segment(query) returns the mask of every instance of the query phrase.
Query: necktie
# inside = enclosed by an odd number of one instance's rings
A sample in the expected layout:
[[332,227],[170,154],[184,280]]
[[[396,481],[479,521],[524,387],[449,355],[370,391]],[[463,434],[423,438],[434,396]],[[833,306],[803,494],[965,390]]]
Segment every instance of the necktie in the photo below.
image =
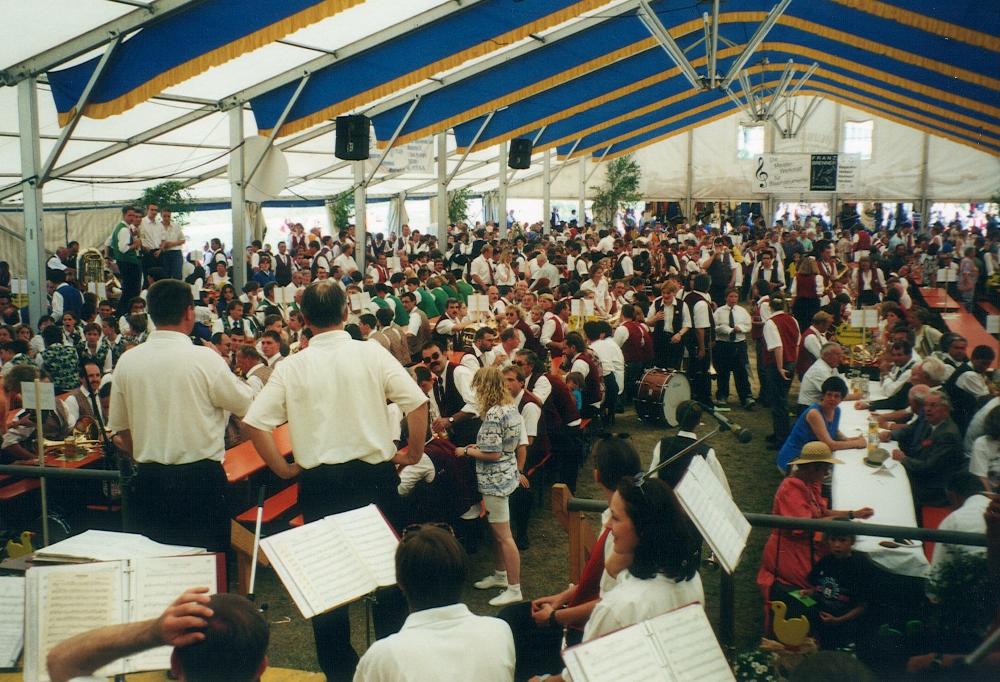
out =
[[444,406],[443,404],[444,400],[444,378],[442,375],[434,384],[434,390],[435,398],[439,409],[443,414]]
[[103,433],[104,428],[104,424],[96,397],[96,393],[91,392],[89,396],[95,419]]
[[736,334],[734,312],[734,308],[730,306],[729,311],[729,325],[731,330],[730,333],[730,341],[736,341]]

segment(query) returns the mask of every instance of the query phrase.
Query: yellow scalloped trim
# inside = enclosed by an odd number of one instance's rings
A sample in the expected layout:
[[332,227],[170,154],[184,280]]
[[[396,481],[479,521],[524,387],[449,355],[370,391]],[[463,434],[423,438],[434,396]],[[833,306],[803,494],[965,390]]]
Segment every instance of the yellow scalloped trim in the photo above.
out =
[[883,18],[930,33],[937,34],[947,38],[953,39],[992,51],[1000,52],[1000,41],[995,36],[983,33],[925,15],[873,0],[832,0],[837,3],[847,7]]
[[[210,51],[164,72],[115,99],[100,103],[88,103],[84,109],[84,115],[97,119],[103,119],[123,112],[154,97],[166,89],[249,52],[269,44],[307,26],[334,15],[353,6],[362,4],[365,0],[322,0],[322,2],[267,26],[243,38]],[[66,125],[75,113],[75,106],[70,111],[57,115],[60,126]]]
[[[490,53],[502,47],[577,17],[581,14],[606,4],[606,0],[582,0],[577,3],[496,37],[485,40],[467,49],[411,72],[405,75],[295,120],[286,121],[279,132],[279,136],[289,135],[306,129],[318,123],[416,84],[428,77],[459,66],[467,61]],[[268,129],[260,129],[259,134],[268,135],[272,132]]]

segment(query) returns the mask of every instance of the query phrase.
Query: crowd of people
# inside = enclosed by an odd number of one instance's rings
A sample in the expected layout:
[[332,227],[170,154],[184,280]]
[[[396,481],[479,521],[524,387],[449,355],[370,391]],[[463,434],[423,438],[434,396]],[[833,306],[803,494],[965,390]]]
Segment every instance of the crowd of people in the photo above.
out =
[[[692,397],[677,408],[681,432],[657,444],[656,461],[665,461],[691,444],[703,411],[768,409],[773,430],[766,439],[785,478],[775,497],[775,513],[816,518],[868,518],[872,509],[830,511],[821,487],[840,450],[866,446],[866,439],[846,436],[838,427],[842,400],[858,400],[842,374],[848,364],[879,377],[881,399],[857,405],[879,411],[880,439],[899,443],[892,455],[908,471],[917,505],[946,504],[954,489],[984,512],[983,494],[1000,486],[1000,401],[993,380],[994,351],[947,332],[918,289],[939,280],[970,307],[997,269],[997,226],[981,236],[939,224],[921,229],[903,221],[894,231],[753,220],[719,225],[628,221],[620,230],[576,223],[451,226],[440,237],[403,226],[400,235],[370,235],[362,246],[352,226],[330,235],[296,226],[275,248],[255,242],[243,253],[228,253],[219,239],[192,250],[168,212],[128,206],[105,245],[109,298],[101,299],[81,286],[77,243],[59,250],[46,265],[50,312],[35,322],[24,319],[0,276],[0,353],[6,429],[0,453],[4,461],[34,461],[34,415],[18,409],[20,382],[41,376],[63,394],[41,430],[50,439],[91,424],[114,433],[114,444],[134,467],[125,495],[125,527],[163,542],[227,549],[229,526],[221,461],[227,447],[249,438],[275,476],[299,481],[299,505],[306,522],[375,502],[394,525],[445,521],[455,535],[426,526],[403,538],[396,559],[400,590],[382,590],[373,615],[381,640],[361,658],[352,648],[347,607],[313,618],[319,665],[333,679],[416,679],[410,652],[461,645],[448,656],[479,679],[567,675],[558,660],[560,641],[585,641],[692,601],[704,602],[698,571],[701,539],[672,493],[691,456],[704,456],[728,489],[719,459],[706,447],[649,478],[629,440],[603,434],[636,395],[647,369],[683,373]],[[563,481],[574,491],[582,463],[593,453],[594,478],[608,498],[604,529],[579,586],[527,602],[519,577],[532,496],[542,481]],[[775,587],[809,590],[836,579],[820,547],[801,552],[802,532],[774,532],[758,580],[768,600]],[[466,549],[474,549],[482,515],[489,525],[496,569],[473,586],[499,591],[489,604],[502,607],[500,623],[472,616],[459,603]],[[854,309],[878,311],[867,347],[847,342]],[[853,606],[823,619],[820,638],[833,647],[849,638],[837,624],[858,616]],[[215,608],[203,595],[187,594],[176,608],[205,623]],[[272,432],[287,422],[294,460],[283,457]],[[826,544],[834,560],[851,556],[850,542],[832,535]],[[983,514],[967,513],[953,528],[983,532]],[[158,643],[175,641],[162,621],[143,632]],[[790,389],[798,379],[799,397],[789,406]],[[474,667],[494,656],[489,671]]]

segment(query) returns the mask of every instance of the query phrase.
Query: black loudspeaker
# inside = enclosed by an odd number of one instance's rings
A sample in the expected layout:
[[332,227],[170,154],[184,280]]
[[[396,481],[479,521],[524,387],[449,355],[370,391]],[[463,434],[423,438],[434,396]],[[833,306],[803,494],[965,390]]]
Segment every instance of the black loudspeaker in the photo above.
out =
[[510,144],[508,160],[508,166],[513,169],[530,169],[532,152],[532,140],[525,138],[516,138],[511,140]]
[[335,157],[344,160],[365,160],[369,158],[369,141],[370,121],[368,117],[361,115],[351,115],[336,117]]

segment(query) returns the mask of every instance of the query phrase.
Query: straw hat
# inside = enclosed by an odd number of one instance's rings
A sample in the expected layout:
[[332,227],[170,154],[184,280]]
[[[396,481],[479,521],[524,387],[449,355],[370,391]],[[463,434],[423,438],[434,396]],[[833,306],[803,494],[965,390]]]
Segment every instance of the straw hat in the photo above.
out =
[[843,464],[843,461],[832,456],[832,452],[826,444],[820,441],[813,441],[804,445],[798,458],[788,463],[791,465],[800,465],[818,463]]

